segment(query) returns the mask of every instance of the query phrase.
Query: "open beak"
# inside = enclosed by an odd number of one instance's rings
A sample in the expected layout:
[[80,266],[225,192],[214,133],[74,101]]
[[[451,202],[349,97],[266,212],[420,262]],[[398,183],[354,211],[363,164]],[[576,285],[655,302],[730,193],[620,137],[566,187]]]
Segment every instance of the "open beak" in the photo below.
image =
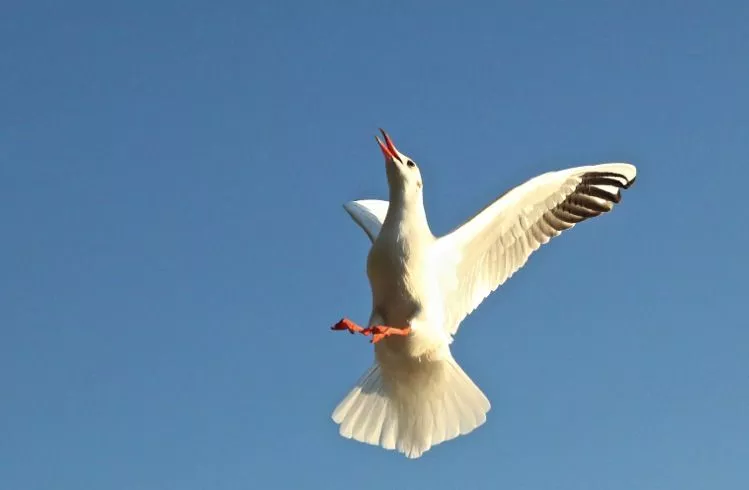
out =
[[376,135],[375,137],[386,160],[390,159],[398,161],[402,163],[402,161],[392,141],[386,132],[382,129],[380,129],[380,133],[381,132],[385,141],[384,144]]

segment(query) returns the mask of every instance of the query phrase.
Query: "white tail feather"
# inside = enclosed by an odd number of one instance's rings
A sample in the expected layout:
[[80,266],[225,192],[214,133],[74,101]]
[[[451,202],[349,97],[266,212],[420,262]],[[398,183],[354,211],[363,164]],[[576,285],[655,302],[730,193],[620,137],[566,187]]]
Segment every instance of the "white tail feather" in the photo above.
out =
[[466,374],[452,357],[448,355],[446,359],[431,361],[412,361],[405,367],[401,364],[395,369],[375,363],[360,379],[355,386],[339,404],[332,415],[333,420],[340,425],[340,434],[344,437],[389,449],[395,449],[410,458],[417,458],[432,447],[461,435],[467,434],[484,423],[490,407],[488,399]]

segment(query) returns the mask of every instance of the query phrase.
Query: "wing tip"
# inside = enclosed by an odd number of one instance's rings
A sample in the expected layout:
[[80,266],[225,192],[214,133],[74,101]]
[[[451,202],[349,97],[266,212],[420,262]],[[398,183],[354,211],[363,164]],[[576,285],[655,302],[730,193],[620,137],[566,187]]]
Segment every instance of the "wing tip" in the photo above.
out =
[[634,164],[627,162],[613,164],[623,168],[620,171],[622,176],[626,179],[627,183],[622,187],[626,189],[630,187],[635,181],[637,177],[637,168]]

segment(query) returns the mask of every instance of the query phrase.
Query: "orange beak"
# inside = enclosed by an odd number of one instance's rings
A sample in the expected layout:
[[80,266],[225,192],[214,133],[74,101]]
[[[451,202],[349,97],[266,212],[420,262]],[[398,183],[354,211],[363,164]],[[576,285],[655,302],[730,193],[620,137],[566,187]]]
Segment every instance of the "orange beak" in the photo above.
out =
[[386,132],[382,129],[380,129],[380,133],[381,132],[385,141],[384,144],[377,136],[375,137],[386,160],[390,159],[395,160],[402,161],[392,141]]

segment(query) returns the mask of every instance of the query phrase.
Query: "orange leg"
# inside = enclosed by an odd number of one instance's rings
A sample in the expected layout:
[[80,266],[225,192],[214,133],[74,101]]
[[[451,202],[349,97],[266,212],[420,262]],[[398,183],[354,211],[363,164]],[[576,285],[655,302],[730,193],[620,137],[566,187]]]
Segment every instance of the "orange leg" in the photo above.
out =
[[411,327],[405,327],[401,328],[395,327],[390,327],[382,325],[378,325],[363,330],[361,333],[365,335],[373,334],[373,337],[370,343],[376,343],[389,336],[407,336],[411,331]]
[[347,318],[343,318],[330,329],[333,330],[348,330],[351,334],[358,333],[362,333],[366,330]]

